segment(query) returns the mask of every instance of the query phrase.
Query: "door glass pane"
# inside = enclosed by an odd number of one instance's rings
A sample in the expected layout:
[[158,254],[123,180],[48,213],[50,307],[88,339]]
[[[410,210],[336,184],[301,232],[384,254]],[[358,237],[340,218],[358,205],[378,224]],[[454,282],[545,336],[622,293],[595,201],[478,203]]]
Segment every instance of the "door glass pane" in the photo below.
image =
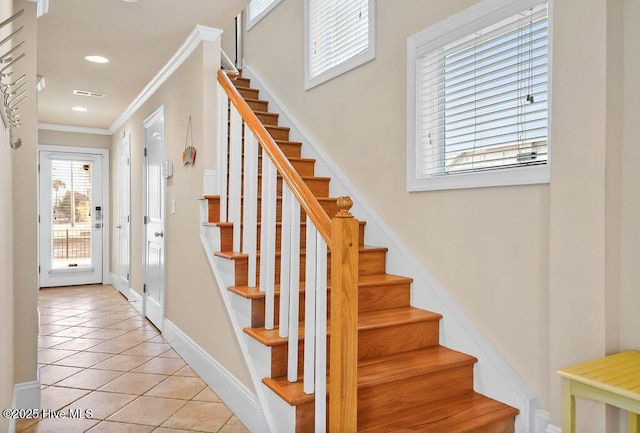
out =
[[92,263],[91,250],[91,237],[92,223],[91,219],[92,203],[92,161],[64,160],[53,160],[51,163],[52,240],[52,269],[64,269],[90,267]]

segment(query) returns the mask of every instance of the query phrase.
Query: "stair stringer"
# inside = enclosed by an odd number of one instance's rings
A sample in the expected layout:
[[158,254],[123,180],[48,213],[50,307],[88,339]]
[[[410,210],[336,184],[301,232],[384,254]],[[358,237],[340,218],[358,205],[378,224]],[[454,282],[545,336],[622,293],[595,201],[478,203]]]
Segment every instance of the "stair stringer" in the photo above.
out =
[[519,409],[520,413],[516,418],[515,433],[534,433],[543,431],[546,426],[538,415],[538,401],[534,393],[511,366],[504,359],[465,314],[441,284],[435,279],[367,201],[364,197],[284,104],[253,68],[245,63],[242,73],[244,77],[251,79],[252,87],[260,90],[260,99],[269,101],[270,111],[279,113],[279,125],[290,127],[290,140],[304,143],[302,150],[302,157],[316,159],[316,175],[332,178],[330,196],[338,196],[347,195],[353,197],[354,205],[351,211],[358,219],[367,221],[367,245],[386,245],[389,249],[386,256],[388,273],[411,276],[414,280],[411,290],[411,306],[430,311],[437,311],[444,316],[441,322],[440,333],[441,344],[455,350],[470,354],[479,359],[474,368],[474,388],[480,393]]
[[271,349],[260,344],[243,332],[244,327],[250,327],[251,307],[251,301],[237,296],[231,296],[227,288],[234,285],[235,277],[235,270],[233,261],[215,256],[215,252],[220,250],[220,228],[208,224],[208,200],[201,200],[200,225],[200,238],[212,270],[230,320],[245,360],[266,424],[263,430],[255,431],[261,433],[294,433],[296,416],[295,409],[266,387],[262,382],[262,378],[270,376],[271,366]]

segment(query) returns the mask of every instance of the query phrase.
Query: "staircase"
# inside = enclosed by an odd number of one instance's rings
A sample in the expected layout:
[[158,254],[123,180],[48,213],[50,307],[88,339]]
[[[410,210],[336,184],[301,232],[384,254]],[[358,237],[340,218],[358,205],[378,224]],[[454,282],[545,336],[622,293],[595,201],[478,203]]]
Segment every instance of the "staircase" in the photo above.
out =
[[[358,222],[357,329],[357,431],[371,433],[405,432],[476,433],[514,433],[514,421],[518,410],[474,392],[473,371],[476,358],[439,345],[441,314],[415,308],[410,305],[411,277],[386,274],[385,263],[386,248],[368,246],[364,243],[366,223]],[[306,392],[302,381],[305,355],[305,276],[307,219],[300,215],[300,281],[297,370],[299,381],[291,382],[289,342],[279,331],[280,263],[282,252],[277,249],[275,259],[274,327],[267,326],[267,295],[260,288],[260,253],[256,257],[257,287],[250,287],[250,261],[248,255],[234,251],[234,237],[245,232],[223,218],[232,197],[208,196],[208,225],[217,227],[220,232],[219,251],[214,252],[218,259],[227,260],[232,264],[234,284],[227,288],[237,300],[250,304],[249,326],[243,330],[254,342],[269,351],[270,367],[261,382],[290,406],[295,407],[295,432],[314,432],[315,394]],[[305,183],[329,218],[333,218],[339,210],[336,198],[329,197],[330,178],[317,177],[314,173],[314,160],[301,157],[301,143],[289,141],[289,128],[278,126],[278,114],[268,112],[268,102],[260,99],[258,90],[251,88],[249,78],[232,77],[232,83]],[[282,234],[282,179],[278,177],[277,188],[275,243],[279,247]],[[259,252],[262,227],[259,221],[256,226]],[[262,175],[258,175],[258,204],[262,187]],[[259,152],[258,167],[262,167],[266,156]],[[331,287],[327,287],[327,298],[331,299]]]

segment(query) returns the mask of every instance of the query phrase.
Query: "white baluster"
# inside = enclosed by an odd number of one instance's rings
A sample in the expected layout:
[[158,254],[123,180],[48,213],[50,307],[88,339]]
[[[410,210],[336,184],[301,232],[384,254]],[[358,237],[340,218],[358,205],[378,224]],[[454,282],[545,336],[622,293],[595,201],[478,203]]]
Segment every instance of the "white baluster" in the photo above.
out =
[[294,198],[291,202],[290,215],[290,266],[289,321],[288,350],[288,380],[296,383],[298,370],[299,322],[299,298],[300,276],[300,206],[298,201]]
[[218,128],[219,133],[218,142],[218,192],[220,196],[220,212],[219,221],[223,222],[227,222],[227,196],[228,174],[228,151],[229,129],[228,127],[229,115],[228,111],[229,107],[229,100],[222,86],[218,82],[217,86],[218,96],[218,117],[219,121]]
[[233,222],[233,252],[241,252],[241,205],[242,183],[242,119],[236,108],[232,104],[231,108],[230,137],[229,200],[229,222]]
[[315,350],[316,330],[315,326],[316,302],[316,249],[317,231],[310,218],[307,215],[306,222],[306,244],[305,246],[306,254],[305,297],[305,326],[304,369],[304,392],[307,394],[313,394],[315,390]]
[[327,246],[319,233],[317,236],[317,248],[316,261],[317,265],[316,282],[316,350],[316,381],[315,404],[315,433],[321,433],[326,431],[326,377],[327,369],[326,365],[327,347]]
[[275,273],[275,239],[276,217],[276,203],[277,197],[276,178],[277,172],[275,167],[268,157],[263,154],[262,169],[262,195],[261,224],[260,272],[260,290],[266,292],[265,309],[265,328],[270,330],[274,328],[274,306],[275,290],[274,285]]
[[295,199],[289,187],[283,181],[282,192],[281,244],[280,283],[280,313],[279,336],[285,338],[289,336],[290,282],[291,232],[291,224],[292,226],[291,213],[292,203]]
[[257,195],[258,173],[258,145],[257,140],[251,131],[247,124],[245,124],[244,131],[245,142],[244,161],[244,190],[243,232],[242,236],[243,242],[242,252],[248,255],[248,286],[253,288],[256,287],[256,276],[257,272],[256,268],[257,256]]

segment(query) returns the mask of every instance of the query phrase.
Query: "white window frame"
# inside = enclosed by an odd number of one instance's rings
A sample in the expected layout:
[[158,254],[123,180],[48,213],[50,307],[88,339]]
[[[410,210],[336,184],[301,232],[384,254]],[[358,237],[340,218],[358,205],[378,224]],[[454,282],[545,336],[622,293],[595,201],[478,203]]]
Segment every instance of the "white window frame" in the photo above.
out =
[[305,0],[304,7],[304,23],[305,27],[304,32],[305,58],[304,57],[305,67],[305,78],[304,82],[305,90],[308,90],[360,66],[374,59],[376,50],[375,45],[376,13],[376,0],[368,0],[368,15],[369,23],[368,34],[369,38],[368,49],[333,67],[311,78],[310,67],[310,17],[309,13],[310,9],[310,0]]
[[247,31],[248,31],[273,10],[282,0],[272,0],[270,4],[261,12],[255,17],[251,20],[250,13],[251,2],[248,4],[245,12],[246,16],[246,27]]
[[[420,191],[535,184],[550,183],[551,147],[550,133],[547,139],[548,152],[547,163],[542,165],[499,168],[467,173],[455,173],[430,177],[421,176],[418,164],[419,146],[418,127],[419,129],[417,88],[418,84],[417,63],[420,57],[437,49],[497,23],[545,1],[542,0],[484,0],[477,4],[408,38],[407,45],[407,191]],[[553,46],[552,41],[552,0],[548,0],[548,15],[548,96],[549,104],[547,113],[548,131],[551,132],[551,92],[552,68],[551,63]]]

